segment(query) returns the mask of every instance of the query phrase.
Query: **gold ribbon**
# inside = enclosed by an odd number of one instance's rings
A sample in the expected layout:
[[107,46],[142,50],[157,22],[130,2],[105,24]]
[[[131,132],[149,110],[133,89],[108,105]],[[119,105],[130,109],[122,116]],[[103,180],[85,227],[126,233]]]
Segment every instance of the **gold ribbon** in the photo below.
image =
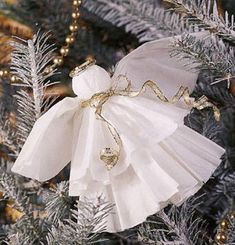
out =
[[117,146],[117,150],[115,150],[111,148],[105,148],[101,150],[100,155],[100,159],[104,162],[107,169],[110,170],[116,165],[119,159],[122,146],[122,141],[120,136],[117,130],[112,124],[112,123],[107,120],[102,114],[102,110],[103,106],[107,100],[115,94],[113,90],[111,90],[107,92],[103,92],[95,94],[89,100],[82,102],[82,107],[84,108],[88,106],[96,109],[95,111],[96,117],[98,120],[102,120],[107,126],[112,136],[115,141]]
[[100,159],[104,162],[107,169],[110,170],[116,165],[119,159],[121,154],[122,144],[122,140],[119,134],[117,129],[113,126],[111,122],[105,118],[102,114],[102,109],[104,104],[113,96],[126,96],[132,98],[137,97],[145,92],[147,88],[151,89],[161,101],[168,103],[174,104],[178,102],[182,97],[186,105],[190,106],[199,110],[202,110],[209,107],[213,109],[214,113],[214,116],[217,121],[220,120],[220,111],[213,103],[209,102],[208,97],[204,96],[195,101],[190,97],[189,88],[181,86],[175,95],[170,99],[167,98],[156,83],[150,80],[149,80],[144,83],[139,91],[132,91],[132,83],[125,75],[121,75],[116,79],[125,78],[128,84],[125,89],[121,90],[117,90],[116,88],[113,88],[108,91],[95,94],[88,100],[82,102],[82,107],[84,108],[89,106],[95,108],[95,112],[97,119],[103,121],[107,126],[117,146],[117,149],[107,148],[102,149],[100,153]]

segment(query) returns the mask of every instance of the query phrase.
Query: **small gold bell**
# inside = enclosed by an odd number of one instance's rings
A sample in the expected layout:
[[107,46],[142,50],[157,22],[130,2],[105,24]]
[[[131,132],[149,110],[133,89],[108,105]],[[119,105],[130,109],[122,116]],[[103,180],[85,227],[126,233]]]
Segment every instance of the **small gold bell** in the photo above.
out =
[[110,148],[104,148],[103,150],[102,148],[100,155],[100,159],[104,162],[106,167],[107,167],[108,170],[110,170],[117,164],[119,156],[118,152]]

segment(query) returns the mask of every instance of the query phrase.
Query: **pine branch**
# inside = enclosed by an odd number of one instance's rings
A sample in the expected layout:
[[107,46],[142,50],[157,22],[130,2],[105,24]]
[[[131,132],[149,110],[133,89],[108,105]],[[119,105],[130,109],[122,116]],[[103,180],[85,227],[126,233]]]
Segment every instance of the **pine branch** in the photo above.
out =
[[227,201],[234,199],[235,201],[235,173],[231,173],[221,178],[221,181],[216,184],[215,188],[215,192],[218,194],[222,194],[226,195],[226,196],[229,200]]
[[55,188],[52,188],[44,194],[44,202],[46,203],[45,210],[47,214],[47,221],[52,223],[53,225],[57,225],[60,220],[71,218],[70,215],[70,210],[74,202],[73,198],[69,196],[69,183],[68,181],[64,181],[58,184],[57,184]]
[[17,240],[20,236],[19,245],[25,245],[25,241],[30,241],[26,244],[32,244],[36,241],[41,238],[41,232],[44,230],[40,227],[42,224],[42,220],[34,217],[34,206],[31,201],[26,190],[23,189],[18,180],[15,176],[9,173],[4,169],[0,168],[0,187],[4,194],[4,199],[9,198],[8,199],[13,201],[12,207],[21,212],[22,216],[16,223],[9,225],[5,227],[5,231],[7,235],[7,241],[9,244],[13,244],[19,240]]
[[105,223],[104,221],[111,211],[113,206],[105,201],[102,197],[98,197],[97,200],[90,200],[86,198],[82,201],[81,200],[77,202],[76,209],[72,209],[71,212],[73,219],[67,219],[62,222],[60,222],[58,227],[53,226],[50,231],[49,235],[47,237],[47,243],[51,245],[62,245],[71,244],[84,245],[91,244],[98,239],[98,234],[105,231]]
[[3,112],[2,111],[0,107],[0,145],[4,145],[5,146],[11,151],[12,155],[17,155],[18,153],[18,149],[15,143],[16,143],[15,140],[16,134],[15,130],[13,130],[12,126],[11,126],[9,121],[7,120],[6,119]]
[[167,12],[163,9],[157,6],[154,2],[149,0],[147,1],[127,0],[123,1],[115,0],[114,1],[102,0],[93,1],[89,0],[84,0],[83,6],[89,11],[119,27],[125,27],[126,32],[130,32],[138,37],[141,42],[157,39],[162,37],[180,34],[188,28],[188,31],[192,31],[185,21],[178,14],[174,13]]
[[190,67],[191,65],[199,70],[206,70],[211,72],[218,81],[227,80],[229,74],[234,77],[235,73],[235,57],[234,48],[227,45],[218,38],[212,35],[206,39],[197,39],[196,37],[189,35],[182,35],[182,37],[176,40],[173,46],[172,55],[177,57],[180,59],[185,59],[189,62],[186,64]]
[[[0,81],[0,110],[2,110],[5,112],[3,113],[8,113],[15,112],[15,106],[14,101],[15,103],[13,96],[15,93],[15,89],[11,84],[9,80],[10,79],[5,78],[1,78]],[[2,117],[1,117],[2,119],[4,118]]]
[[[5,227],[5,231],[7,235],[7,240],[10,244],[14,244],[13,242],[17,241],[20,236],[21,238],[19,245],[25,245],[24,241],[29,241],[28,244],[34,244],[34,242],[40,240],[43,233],[45,232],[43,220],[37,217],[35,206],[29,196],[29,192],[24,189],[22,183],[20,183],[20,179],[14,175],[10,173],[8,173],[6,169],[0,168],[0,184],[1,190],[4,194],[4,198],[12,201],[11,207],[21,212],[22,216],[14,223]],[[9,163],[8,161],[8,165],[12,165]]]
[[[7,237],[6,242],[11,245],[15,244],[23,245],[27,244],[28,245],[39,244],[39,241],[44,240],[48,230],[48,227],[50,227],[40,215],[40,209],[32,199],[33,191],[27,191],[23,184],[19,180],[16,176],[8,173],[4,170],[1,169],[0,174],[0,185],[4,194],[4,198],[7,198],[13,202],[12,207],[21,212],[22,216],[18,218],[15,223],[5,226],[4,229]],[[40,187],[38,190],[34,190],[34,193],[39,192]]]
[[199,245],[203,245],[207,244],[206,235],[206,227],[205,222],[196,212],[197,207],[199,204],[197,203],[199,198],[197,198],[194,200],[192,199],[184,203],[181,207],[177,207],[173,205],[167,212],[162,210],[156,215],[155,220],[151,221],[151,219],[142,225],[139,231],[139,239],[150,244],[158,244],[167,245],[171,244],[186,245],[192,245],[196,244]]
[[8,241],[5,243],[8,245],[32,245],[32,243],[30,241],[29,237],[26,237],[21,234],[17,233],[15,234],[14,234],[10,236]]
[[20,185],[19,184],[12,174],[8,173],[7,173],[5,169],[0,168],[0,186],[4,193],[4,198],[9,198],[12,200],[14,200],[14,207],[20,211],[27,215],[31,212],[30,211],[28,208],[29,200],[26,194],[22,189],[16,187]]
[[53,45],[47,44],[49,38],[49,34],[43,34],[37,33],[32,40],[25,41],[25,40],[18,39],[18,42],[13,42],[12,45],[14,49],[12,53],[12,67],[11,65],[12,73],[14,74],[20,79],[21,83],[20,85],[22,89],[17,93],[16,98],[18,105],[18,135],[20,143],[24,143],[32,127],[37,119],[49,108],[50,104],[45,97],[45,91],[48,87],[52,85],[49,79],[55,73],[55,69],[49,72],[50,73],[46,72],[47,67],[53,59]]
[[229,17],[229,15],[226,11],[225,15],[225,19],[221,16],[219,14],[216,0],[191,0],[193,1],[185,0],[162,0],[171,6],[175,11],[188,18],[189,22],[190,23],[204,29],[208,30],[213,33],[226,40],[235,44],[235,33],[234,16]]
[[[49,34],[42,34],[38,33],[32,40],[25,41],[18,38],[18,42],[13,42],[12,45],[14,49],[12,56],[12,71],[21,81],[20,86],[21,90],[17,92],[16,97],[18,106],[17,111],[18,115],[17,122],[17,140],[22,144],[26,141],[27,136],[36,120],[49,108],[50,104],[47,97],[45,99],[45,90],[53,83],[50,83],[49,78],[53,75],[55,71],[46,72],[47,67],[53,58],[53,52],[54,50],[52,45],[46,44],[49,38]],[[48,230],[48,224],[39,216],[40,212],[38,208],[31,198],[33,193],[35,196],[35,191],[27,191],[23,183],[19,184],[20,177],[8,173],[6,169],[1,171],[1,185],[5,194],[5,198],[9,198],[14,201],[14,205],[23,215],[17,222],[9,226],[6,230],[9,242],[13,241],[17,241],[18,237],[22,238],[21,244],[24,244],[24,241],[29,241],[28,244],[34,244],[40,241],[46,235],[42,235]],[[36,188],[39,192],[40,185]],[[7,163],[11,166],[13,164]]]

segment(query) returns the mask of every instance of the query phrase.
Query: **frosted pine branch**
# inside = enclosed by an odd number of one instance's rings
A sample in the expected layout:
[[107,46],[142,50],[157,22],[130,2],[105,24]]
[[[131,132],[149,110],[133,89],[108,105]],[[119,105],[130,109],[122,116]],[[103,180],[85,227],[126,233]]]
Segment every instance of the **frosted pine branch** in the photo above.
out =
[[12,155],[18,155],[18,149],[16,145],[15,144],[15,140],[14,140],[16,132],[12,128],[9,121],[6,120],[6,121],[2,119],[5,119],[1,113],[1,110],[0,112],[0,144],[4,145],[4,146],[8,147],[8,148],[12,153]]
[[17,38],[18,41],[12,42],[13,49],[12,56],[12,66],[11,64],[12,73],[16,75],[19,79],[21,83],[20,85],[21,89],[17,94],[16,98],[18,105],[18,135],[20,143],[24,143],[32,127],[35,122],[49,107],[48,98],[45,98],[45,91],[47,87],[52,85],[48,79],[55,73],[55,69],[49,72],[46,72],[47,67],[53,59],[53,52],[54,50],[53,45],[47,44],[49,38],[49,34],[43,34],[37,33],[32,40],[28,40],[28,41]]
[[111,1],[107,0],[99,0],[95,1],[89,0],[84,0],[83,6],[89,11],[95,14],[101,18],[112,23],[117,26],[125,28],[126,32],[130,32],[138,37],[141,42],[148,41],[168,36],[180,34],[184,31],[186,31],[188,26],[188,31],[192,31],[185,21],[181,18],[179,14],[168,12],[156,5],[156,2],[148,0],[148,1],[140,0],[124,0],[126,1],[115,0]]
[[17,234],[14,234],[10,236],[8,241],[5,243],[8,245],[31,245],[29,238],[26,237],[21,234],[15,233]]
[[214,78],[217,78],[217,82],[218,81],[226,80],[229,76],[235,76],[235,57],[234,48],[227,45],[220,39],[216,36],[212,35],[206,39],[197,39],[196,37],[189,35],[183,35],[182,37],[176,40],[173,46],[172,55],[177,57],[180,59],[186,59],[189,67],[192,65],[199,70],[208,70],[214,74]]
[[193,1],[185,0],[164,0],[164,2],[169,4],[175,11],[183,15],[188,18],[189,22],[193,25],[206,29],[216,34],[222,38],[228,41],[235,43],[235,33],[234,16],[229,17],[228,13],[225,11],[225,19],[219,14],[216,0],[191,0]]
[[[235,173],[231,173],[223,177],[223,183],[218,183],[215,187],[215,192],[220,193],[224,193],[228,198],[228,202],[235,198]],[[231,204],[232,206],[232,203]]]
[[48,221],[53,223],[53,225],[58,224],[59,220],[62,220],[66,218],[70,218],[70,210],[72,206],[73,202],[73,198],[69,196],[69,183],[68,181],[64,181],[58,184],[57,184],[55,188],[51,188],[51,190],[45,193],[44,196],[44,200],[46,204],[45,211],[46,209],[47,215],[47,219]]
[[139,240],[146,242],[149,244],[158,244],[167,245],[171,244],[180,245],[193,245],[195,244],[200,245],[204,245],[208,244],[206,240],[206,227],[205,223],[200,216],[196,215],[196,209],[199,204],[196,204],[197,200],[196,198],[194,201],[188,201],[184,203],[181,207],[177,207],[173,205],[168,212],[161,210],[156,216],[156,220],[152,221],[150,220],[145,223],[140,227],[139,234]]
[[17,188],[15,187],[19,185],[20,184],[16,181],[18,180],[12,175],[13,174],[7,173],[5,169],[0,168],[0,187],[4,194],[4,198],[9,198],[14,201],[15,205],[14,203],[15,208],[24,213],[27,214],[29,213],[28,207],[29,200],[24,191],[21,190],[23,189]]
[[72,209],[71,211],[73,219],[67,219],[62,222],[60,222],[58,227],[53,226],[49,233],[47,237],[47,243],[51,245],[65,245],[69,244],[80,245],[85,245],[92,244],[93,242],[98,240],[99,233],[104,232],[106,227],[105,220],[112,210],[113,206],[105,201],[102,197],[98,197],[96,200],[92,200],[85,197],[83,201],[77,201],[76,209]]

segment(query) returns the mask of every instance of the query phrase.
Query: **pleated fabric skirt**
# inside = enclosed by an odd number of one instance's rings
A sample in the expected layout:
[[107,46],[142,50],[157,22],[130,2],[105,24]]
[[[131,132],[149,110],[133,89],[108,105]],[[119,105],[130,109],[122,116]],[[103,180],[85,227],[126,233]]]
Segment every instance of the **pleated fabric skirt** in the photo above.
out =
[[[83,142],[82,146],[78,143],[79,148],[74,150],[74,158],[78,162],[72,161],[71,183],[70,194],[95,198],[101,195],[111,203],[115,204],[113,212],[107,217],[107,231],[112,232],[122,231],[141,223],[149,216],[159,211],[170,203],[178,205],[197,192],[210,177],[220,163],[220,158],[224,151],[221,147],[183,124],[183,118],[190,110],[161,102],[157,103],[145,98],[112,98],[103,109],[103,114],[117,129],[123,141],[123,150],[118,164],[110,171],[103,171],[103,163],[98,160],[100,149],[109,146],[116,148],[110,138],[110,134],[102,122],[92,119],[94,112],[88,110],[87,118],[80,119],[92,123],[88,126],[81,123],[80,131],[85,132],[78,141]],[[82,139],[91,132],[91,126],[94,137],[88,137],[85,143]],[[82,162],[83,167],[77,163]]]

